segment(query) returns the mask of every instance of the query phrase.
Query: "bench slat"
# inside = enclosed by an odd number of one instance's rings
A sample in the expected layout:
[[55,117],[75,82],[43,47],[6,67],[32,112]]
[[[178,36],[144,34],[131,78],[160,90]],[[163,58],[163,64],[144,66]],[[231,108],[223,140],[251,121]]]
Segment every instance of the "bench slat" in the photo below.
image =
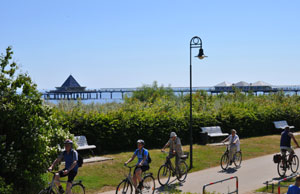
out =
[[88,145],[88,144],[87,140],[85,136],[75,136],[75,140],[78,146],[77,150],[93,149],[97,148],[96,147],[95,145]]
[[214,137],[218,137],[230,135],[227,133],[223,133],[220,127],[221,126],[211,126],[209,127],[201,127],[203,133],[204,132],[205,132],[209,135],[207,136]]

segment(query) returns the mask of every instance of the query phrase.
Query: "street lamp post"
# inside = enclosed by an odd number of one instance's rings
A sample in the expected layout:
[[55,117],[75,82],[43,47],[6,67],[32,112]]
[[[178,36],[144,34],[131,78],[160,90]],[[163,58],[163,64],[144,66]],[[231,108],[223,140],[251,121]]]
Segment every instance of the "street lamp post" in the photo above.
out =
[[195,36],[191,39],[190,44],[190,121],[189,125],[190,133],[190,170],[193,166],[193,136],[192,119],[192,49],[195,48],[199,48],[199,53],[196,57],[200,59],[204,59],[206,57],[204,54],[202,47],[202,39],[197,36]]

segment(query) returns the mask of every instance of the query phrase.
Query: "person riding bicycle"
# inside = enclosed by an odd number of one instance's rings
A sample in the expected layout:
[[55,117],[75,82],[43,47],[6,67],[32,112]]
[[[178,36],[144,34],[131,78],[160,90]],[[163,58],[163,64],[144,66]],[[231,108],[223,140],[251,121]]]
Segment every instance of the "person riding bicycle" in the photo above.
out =
[[292,138],[294,142],[297,146],[299,149],[299,145],[294,136],[292,132],[290,132],[290,127],[288,126],[286,126],[284,130],[281,134],[280,145],[280,150],[283,156],[288,150],[289,154],[288,162],[291,162],[293,156],[295,152],[294,151],[291,145],[291,140]]
[[227,141],[228,141],[230,146],[229,153],[229,157],[230,165],[231,165],[233,161],[233,157],[236,152],[240,151],[240,143],[239,136],[235,133],[237,133],[235,129],[232,129],[231,131],[231,135],[229,135],[226,139],[221,142],[224,143]]
[[48,169],[48,171],[52,172],[53,167],[60,163],[64,158],[65,162],[65,168],[57,173],[55,175],[56,184],[59,188],[59,192],[62,193],[64,193],[64,191],[59,181],[60,177],[63,177],[68,176],[67,184],[66,188],[66,192],[67,194],[71,193],[71,190],[72,182],[77,174],[78,170],[78,165],[77,163],[78,159],[78,155],[77,151],[72,148],[73,147],[73,143],[72,140],[68,139],[64,141],[65,149],[59,156],[52,164]]
[[[182,155],[182,146],[180,138],[179,138],[175,132],[171,132],[170,134],[170,138],[161,151],[164,152],[165,148],[169,147],[170,148],[169,152],[169,156],[168,154],[167,159],[171,159],[171,158],[175,157],[175,169],[176,173],[180,173],[179,167],[180,160]],[[178,175],[182,176],[180,174]]]
[[142,172],[144,172],[150,169],[149,163],[148,162],[149,154],[148,150],[144,148],[145,144],[144,140],[141,140],[141,139],[137,141],[137,148],[134,153],[133,156],[124,164],[126,165],[135,159],[136,156],[138,158],[138,162],[134,170],[133,177],[133,181],[135,188],[137,185],[137,179],[139,182],[138,189],[142,189],[143,185],[142,184]]

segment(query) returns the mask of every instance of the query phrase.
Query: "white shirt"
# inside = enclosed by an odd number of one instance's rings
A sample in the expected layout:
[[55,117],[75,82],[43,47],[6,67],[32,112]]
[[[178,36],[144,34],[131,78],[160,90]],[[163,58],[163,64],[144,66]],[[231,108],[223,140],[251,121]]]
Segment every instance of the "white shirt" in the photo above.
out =
[[228,140],[229,140],[229,144],[230,146],[235,140],[236,142],[237,143],[232,145],[233,146],[237,146],[237,151],[240,151],[240,143],[238,135],[235,135],[233,138],[232,135],[229,135]]

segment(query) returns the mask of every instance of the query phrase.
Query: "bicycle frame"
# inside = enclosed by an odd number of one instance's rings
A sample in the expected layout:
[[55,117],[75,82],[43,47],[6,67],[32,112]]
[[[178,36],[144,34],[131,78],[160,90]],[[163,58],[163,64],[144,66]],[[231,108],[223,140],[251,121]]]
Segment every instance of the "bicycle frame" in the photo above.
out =
[[[132,175],[131,174],[132,168],[137,167],[135,166],[127,166],[125,167],[129,168],[129,173],[127,177],[125,179],[129,181],[131,184],[131,186],[132,184],[135,189],[137,189],[137,187],[133,184]],[[142,174],[141,176],[143,176]]]
[[[53,174],[52,181],[48,183],[49,187],[49,189],[55,189],[56,193],[60,193],[59,192],[57,185],[54,183],[67,183],[67,181],[61,181],[63,180],[56,181],[55,179],[55,175],[60,172],[50,172]],[[77,183],[81,183],[81,181],[74,181],[73,180],[72,185]]]

